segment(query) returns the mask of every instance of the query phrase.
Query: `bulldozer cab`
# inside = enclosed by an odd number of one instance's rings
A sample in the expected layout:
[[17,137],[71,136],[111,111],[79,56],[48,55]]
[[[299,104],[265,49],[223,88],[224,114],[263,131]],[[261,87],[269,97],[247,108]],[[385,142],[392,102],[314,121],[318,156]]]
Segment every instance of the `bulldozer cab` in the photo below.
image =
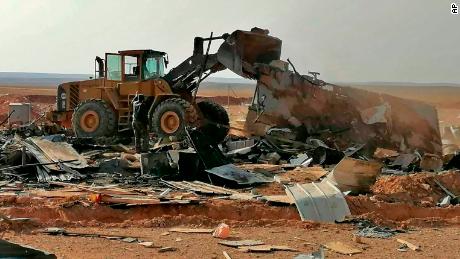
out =
[[139,81],[146,80],[163,76],[167,62],[167,56],[165,52],[163,52],[152,50],[126,50],[115,53],[106,53],[106,65],[105,70],[106,80],[123,82],[134,81]]

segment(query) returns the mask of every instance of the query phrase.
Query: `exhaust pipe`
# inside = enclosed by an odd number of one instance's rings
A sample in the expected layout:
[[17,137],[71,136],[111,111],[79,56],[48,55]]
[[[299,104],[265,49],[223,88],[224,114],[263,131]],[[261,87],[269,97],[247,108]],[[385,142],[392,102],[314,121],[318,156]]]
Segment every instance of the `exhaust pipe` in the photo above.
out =
[[104,63],[103,59],[98,56],[96,56],[95,61],[96,61],[98,68],[97,66],[98,78],[103,78],[104,76]]

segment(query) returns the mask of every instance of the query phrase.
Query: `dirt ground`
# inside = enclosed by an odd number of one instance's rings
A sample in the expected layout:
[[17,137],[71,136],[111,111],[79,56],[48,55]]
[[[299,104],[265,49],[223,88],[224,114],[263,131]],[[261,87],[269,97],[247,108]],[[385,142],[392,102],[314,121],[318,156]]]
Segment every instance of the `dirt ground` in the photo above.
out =
[[[137,244],[97,238],[52,236],[41,234],[21,234],[13,232],[5,233],[3,237],[13,241],[54,252],[60,258],[118,258],[122,256],[126,258],[224,258],[223,251],[227,252],[232,258],[292,258],[301,253],[310,253],[318,250],[319,245],[333,240],[342,242],[364,250],[361,254],[350,256],[357,258],[460,258],[459,241],[460,229],[456,227],[430,228],[413,229],[410,233],[399,234],[397,237],[421,246],[421,251],[412,251],[402,252],[398,251],[399,244],[394,238],[388,239],[380,239],[362,238],[363,244],[358,244],[352,241],[354,230],[348,225],[322,225],[318,227],[306,229],[291,226],[273,227],[269,226],[259,227],[240,227],[236,226],[232,228],[232,237],[244,239],[259,239],[268,244],[287,245],[299,251],[297,252],[246,253],[234,248],[218,245],[218,239],[214,238],[209,234],[197,234],[173,233],[163,236],[161,234],[168,231],[168,228],[93,228],[89,227],[67,229],[74,232],[92,233],[96,232],[113,235],[132,235],[160,246],[176,247],[177,251],[160,253],[157,248],[146,248]],[[351,258],[347,255],[343,255],[330,251],[325,251],[326,258]]]
[[[260,201],[209,200],[198,205],[136,206],[129,208],[112,208],[106,205],[89,203],[86,196],[80,196],[74,193],[65,197],[46,198],[52,194],[32,189],[29,194],[19,196],[14,193],[0,193],[0,214],[32,218],[32,223],[5,224],[0,222],[0,235],[5,239],[53,252],[60,258],[158,258],[224,258],[223,250],[233,258],[292,258],[301,253],[308,253],[318,250],[321,245],[331,241],[340,241],[362,250],[361,254],[350,256],[356,258],[460,258],[460,206],[436,207],[436,203],[444,194],[433,182],[434,177],[455,193],[460,194],[460,172],[453,171],[439,176],[428,173],[399,177],[389,176],[381,177],[372,188],[373,195],[347,196],[347,201],[354,217],[370,219],[378,224],[408,231],[389,239],[362,238],[363,245],[352,240],[357,227],[350,224],[329,224],[301,221],[295,206],[272,206]],[[218,244],[219,240],[208,234],[165,233],[170,227],[213,228],[224,221],[231,227],[231,239],[259,239],[270,245],[286,245],[299,251],[293,252],[247,253]],[[393,94],[430,102],[438,108],[440,123],[444,125],[460,125],[460,103],[455,98],[460,95],[460,89],[439,89],[419,91],[415,87],[412,91],[400,89]],[[33,103],[34,113],[38,114],[54,103],[54,89],[15,88],[0,87],[0,111],[6,111],[8,101]],[[119,236],[133,236],[144,241],[150,241],[159,247],[175,247],[176,251],[160,253],[158,248],[146,248],[138,244],[100,238],[56,236],[49,236],[37,231],[46,227],[62,227],[71,232],[95,233]],[[219,103],[227,104],[233,127],[243,128],[248,99],[229,99],[218,97]],[[287,172],[282,175],[300,183],[318,175],[318,169],[314,172]],[[257,193],[269,195],[284,194],[281,184],[274,183],[256,188]],[[421,251],[397,251],[400,245],[395,238],[402,239],[421,246]],[[349,258],[332,251],[326,251],[327,258]],[[435,92],[437,97],[431,98]]]

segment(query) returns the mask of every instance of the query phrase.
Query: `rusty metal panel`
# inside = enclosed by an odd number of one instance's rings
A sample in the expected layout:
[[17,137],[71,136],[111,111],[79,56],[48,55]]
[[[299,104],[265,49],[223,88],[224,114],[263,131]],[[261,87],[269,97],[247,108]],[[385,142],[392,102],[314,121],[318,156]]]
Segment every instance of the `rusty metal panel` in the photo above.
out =
[[378,147],[407,152],[417,150],[434,154],[441,154],[442,148],[438,124],[437,110],[432,106],[418,101],[404,99],[385,94],[375,93],[364,90],[328,84],[306,76],[302,76],[290,71],[286,71],[266,65],[261,65],[257,68],[259,75],[254,104],[250,107],[246,121],[246,129],[254,134],[263,136],[270,127],[287,127],[292,128],[324,140],[329,146],[336,146],[343,150],[347,148],[352,143],[359,143],[366,144],[365,148],[371,155]]
[[346,157],[345,157],[336,165],[332,171],[332,173],[328,175],[328,179],[332,182],[337,184],[335,185],[343,192],[347,191],[364,192],[369,191],[370,186],[375,183],[377,176],[381,173],[382,164],[378,162],[374,161],[367,161]]
[[[45,158],[44,163],[47,160],[51,162],[65,161],[76,160],[72,162],[67,162],[63,163],[64,165],[75,169],[79,169],[84,168],[88,166],[86,159],[82,156],[68,143],[59,141],[60,142],[54,142],[49,139],[42,137],[29,137],[26,141],[34,146],[38,152],[33,153],[42,156]],[[54,169],[59,169],[58,165],[48,165]]]

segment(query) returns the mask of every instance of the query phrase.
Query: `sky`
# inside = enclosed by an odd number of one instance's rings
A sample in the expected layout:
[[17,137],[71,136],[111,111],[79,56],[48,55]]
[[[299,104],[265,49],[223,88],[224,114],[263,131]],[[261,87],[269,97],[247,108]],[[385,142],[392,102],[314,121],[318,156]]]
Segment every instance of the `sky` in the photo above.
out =
[[[451,15],[450,10],[451,3],[456,1],[460,6],[460,0],[392,0],[380,1],[358,0],[349,1],[343,0],[192,0],[188,1],[166,0],[42,0],[32,1],[0,0],[0,36],[0,72],[15,72],[80,73],[90,74],[94,73],[94,56],[125,49],[154,49],[168,52],[171,68],[191,55],[195,36],[207,36],[212,32],[218,35],[238,29],[249,30],[255,26],[271,30],[270,34],[283,40],[282,59],[290,58],[299,72],[318,71],[322,80],[337,82],[431,82],[460,83],[460,15]],[[222,77],[238,77],[229,70],[215,75]],[[212,50],[216,49],[219,44],[214,44]]]

